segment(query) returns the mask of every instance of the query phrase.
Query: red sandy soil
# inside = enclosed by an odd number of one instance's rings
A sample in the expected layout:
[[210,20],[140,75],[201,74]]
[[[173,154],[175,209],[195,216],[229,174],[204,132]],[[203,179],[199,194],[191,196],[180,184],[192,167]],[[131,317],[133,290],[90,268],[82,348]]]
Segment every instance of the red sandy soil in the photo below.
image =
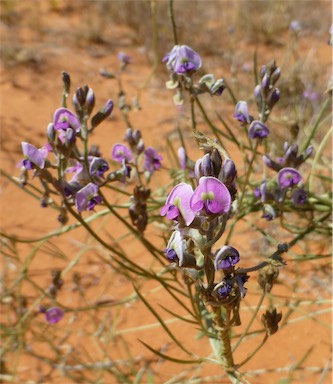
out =
[[[40,11],[18,7],[15,11],[19,21],[11,26],[3,21],[1,25],[2,40],[7,48],[20,41],[20,49],[16,52],[14,63],[3,60],[1,70],[1,168],[16,177],[20,173],[16,166],[21,157],[21,141],[28,141],[39,147],[45,143],[45,131],[55,109],[60,107],[62,87],[60,74],[64,70],[71,74],[72,90],[87,83],[97,93],[96,108],[103,105],[108,98],[117,99],[117,89],[115,81],[102,79],[98,69],[105,68],[111,70],[118,68],[117,53],[123,51],[132,56],[133,61],[123,79],[129,99],[140,89],[152,71],[145,48],[137,45],[131,37],[134,33],[129,28],[111,23],[104,33],[111,38],[108,43],[95,44],[73,37],[80,28],[80,14],[60,6],[59,11],[51,11],[50,2],[37,2]],[[112,359],[126,359],[127,355],[119,339],[105,331],[115,320],[118,333],[129,343],[130,353],[143,366],[149,365],[161,374],[161,383],[187,369],[186,377],[197,376],[202,378],[222,374],[221,367],[206,363],[195,372],[190,366],[181,366],[155,358],[138,340],[142,340],[157,349],[164,348],[164,353],[181,358],[187,358],[170,340],[152,315],[140,301],[130,301],[118,314],[117,309],[101,309],[94,312],[94,320],[85,312],[68,313],[63,321],[54,326],[40,325],[45,328],[45,335],[60,341],[59,334],[64,331],[75,332],[59,346],[65,354],[70,344],[75,346],[77,355],[69,353],[68,363],[73,365],[88,355],[103,361],[105,350]],[[263,374],[248,377],[249,382],[257,384],[277,383],[288,376],[288,367],[297,364],[312,347],[310,357],[304,361],[303,366],[326,369],[331,360],[331,315],[327,310],[329,303],[302,307],[290,317],[293,321],[268,340],[266,344],[242,370],[246,372],[264,368]],[[102,300],[118,301],[133,292],[132,285],[122,276],[101,261],[100,257],[106,257],[105,253],[93,243],[82,229],[52,240],[53,248],[70,260],[82,252],[79,262],[65,277],[65,284],[57,300],[68,308],[90,305]],[[49,232],[60,228],[54,211],[39,208],[39,203],[3,177],[1,187],[1,227],[4,232],[24,239],[39,238]],[[172,100],[172,93],[163,87],[167,76],[166,71],[152,77],[146,88],[142,89],[140,100],[142,110],[131,114],[132,125],[142,131],[146,145],[152,145],[165,154],[164,139],[175,130],[175,111]],[[3,260],[3,267],[9,278],[17,278],[24,260],[33,257],[29,272],[38,285],[46,289],[50,283],[50,269],[67,267],[68,261],[56,258],[44,250],[33,253],[33,244],[18,244],[19,262],[12,262],[10,268]],[[325,272],[314,273],[315,264],[305,263],[299,267],[303,276],[297,296],[310,300],[329,299],[329,288]],[[93,140],[109,160],[113,143],[122,141],[125,127],[119,112],[115,110],[112,117],[98,129]],[[42,362],[24,353],[17,361],[13,352],[13,361],[7,362],[7,368],[17,367],[17,383],[38,382],[39,373],[47,371]],[[300,40],[299,52],[315,57],[324,74],[329,72],[330,48],[321,36],[308,36]],[[175,322],[169,326],[192,352],[206,357],[210,352],[209,342],[204,338],[197,341],[195,328],[188,323]],[[270,255],[272,249],[253,242],[248,228],[240,228],[237,237],[245,264],[251,265],[253,254]],[[145,283],[143,290],[153,306],[162,304],[172,310],[176,305],[155,282]],[[244,328],[259,297],[256,281],[253,277],[248,284],[248,293],[242,313],[242,324],[237,334]],[[331,383],[330,373],[308,371],[292,373],[293,383]],[[121,245],[143,266],[151,264],[151,256],[132,238]],[[282,270],[279,285],[273,289],[275,294],[291,296],[293,274],[286,268]],[[124,233],[124,229],[109,218],[102,219],[101,228],[110,241]],[[247,338],[236,353],[236,361],[242,361],[260,342],[262,336]],[[260,49],[262,64],[273,57],[277,59],[283,57],[282,47],[262,45]],[[41,355],[49,356],[52,352],[44,341],[35,339],[28,331],[27,338]],[[30,306],[34,305],[36,290],[27,282],[22,288]],[[47,383],[69,383],[76,382],[62,376],[57,369]],[[85,290],[82,297],[74,282],[75,273],[82,278],[81,283]],[[297,321],[300,316],[323,308],[323,314]],[[243,42],[241,46],[251,58],[254,47],[253,43]],[[160,246],[159,230],[152,228],[149,233],[154,242]],[[157,183],[162,185],[168,179],[167,170],[162,170]],[[104,335],[97,344],[94,335],[98,328]],[[102,383],[111,384],[117,380],[107,375]],[[105,330],[93,322],[98,318],[104,321]],[[223,105],[225,115],[231,116],[231,108]],[[210,57],[206,62],[216,65],[218,59]],[[260,318],[253,324],[253,329],[260,329]],[[211,379],[210,382],[223,383],[225,379]],[[312,244],[313,249],[320,250],[320,244]],[[171,315],[164,313],[162,318],[169,319]],[[41,314],[37,319],[41,325],[43,320]],[[322,277],[324,286],[317,283]],[[192,152],[197,153],[193,144]]]

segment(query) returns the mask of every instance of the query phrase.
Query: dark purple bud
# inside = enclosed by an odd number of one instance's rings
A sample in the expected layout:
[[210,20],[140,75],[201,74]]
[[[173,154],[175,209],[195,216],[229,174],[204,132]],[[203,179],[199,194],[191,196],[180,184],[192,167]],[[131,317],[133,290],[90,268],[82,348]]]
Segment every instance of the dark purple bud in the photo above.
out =
[[298,146],[297,144],[293,144],[289,146],[285,153],[284,160],[286,165],[294,165],[294,163],[297,157],[298,151]]
[[93,129],[97,126],[108,117],[111,115],[114,105],[113,101],[109,99],[104,106],[104,107],[91,118],[91,125]]
[[64,314],[63,310],[58,307],[51,307],[45,311],[45,318],[47,322],[51,324],[55,324],[57,323],[63,318]]
[[305,190],[301,189],[296,189],[295,191],[294,189],[291,199],[292,199],[292,203],[296,206],[300,206],[305,204],[307,200],[307,194]]
[[261,89],[265,99],[268,95],[270,84],[270,77],[268,73],[267,73],[263,76],[261,84]]
[[64,86],[64,90],[67,95],[70,93],[70,85],[71,83],[70,76],[67,72],[63,71],[62,74],[62,79]]
[[267,102],[269,109],[272,110],[276,103],[279,101],[280,97],[280,92],[278,88],[274,88],[274,90],[269,94]]
[[137,145],[136,150],[137,154],[140,154],[144,152],[145,148],[145,147],[144,143],[142,139],[140,139]]
[[[267,167],[268,167],[276,171],[277,172],[284,167],[280,164],[272,160],[268,155],[264,155],[263,158],[263,160]],[[284,162],[284,159],[283,160]]]
[[296,169],[287,167],[280,170],[278,174],[278,184],[281,189],[286,188],[291,188],[296,185],[302,180],[302,176],[301,175]]
[[267,126],[265,124],[258,120],[254,120],[251,124],[248,132],[249,138],[254,139],[262,139],[266,138],[269,134],[269,130]]
[[259,85],[257,85],[254,90],[254,95],[257,106],[259,109],[260,110],[261,110],[263,101],[261,90],[261,86]]
[[260,70],[259,75],[260,79],[262,80],[267,71],[267,66],[265,65],[263,65]]
[[216,270],[222,269],[226,269],[232,267],[239,262],[240,258],[238,251],[234,248],[230,246],[224,246],[216,252],[215,257],[214,265]]
[[222,182],[228,186],[233,183],[237,175],[237,172],[235,164],[230,158],[226,158],[224,161],[223,165]]
[[270,82],[273,87],[278,80],[279,80],[281,73],[281,68],[279,67],[277,67],[273,72],[271,76]]

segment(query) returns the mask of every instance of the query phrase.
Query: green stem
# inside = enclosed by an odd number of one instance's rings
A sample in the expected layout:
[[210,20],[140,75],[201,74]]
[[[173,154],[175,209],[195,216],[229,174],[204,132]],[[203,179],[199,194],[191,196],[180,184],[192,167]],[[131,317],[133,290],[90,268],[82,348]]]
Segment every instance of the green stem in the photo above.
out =
[[321,154],[329,139],[330,135],[332,135],[333,129],[333,125],[326,134],[322,141],[321,142],[316,152],[315,158],[314,158],[312,167],[311,172],[309,178],[309,191],[313,191],[314,178],[315,174],[315,168],[317,164],[319,159],[321,158]]
[[174,0],[169,0],[169,9],[170,17],[172,25],[173,36],[175,45],[178,45],[177,30],[175,19],[173,6]]
[[331,99],[327,98],[322,106],[321,110],[319,112],[318,117],[308,137],[305,142],[301,145],[300,150],[302,152],[309,146],[317,130],[328,105],[330,104],[330,100]]

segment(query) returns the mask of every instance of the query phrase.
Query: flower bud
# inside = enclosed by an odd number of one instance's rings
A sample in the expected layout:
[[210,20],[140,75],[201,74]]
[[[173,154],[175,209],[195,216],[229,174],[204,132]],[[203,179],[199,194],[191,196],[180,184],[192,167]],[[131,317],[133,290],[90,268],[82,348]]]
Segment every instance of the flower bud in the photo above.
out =
[[70,76],[67,72],[63,71],[62,74],[62,79],[64,86],[64,90],[67,96],[69,95],[70,91],[70,85],[71,83]]
[[109,116],[112,112],[114,105],[113,101],[109,99],[106,103],[103,108],[92,117],[91,121],[92,129],[93,129],[97,126]]
[[47,132],[48,142],[51,144],[53,144],[55,140],[56,136],[56,132],[54,126],[54,125],[55,124],[51,123],[49,124],[48,124],[47,128]]

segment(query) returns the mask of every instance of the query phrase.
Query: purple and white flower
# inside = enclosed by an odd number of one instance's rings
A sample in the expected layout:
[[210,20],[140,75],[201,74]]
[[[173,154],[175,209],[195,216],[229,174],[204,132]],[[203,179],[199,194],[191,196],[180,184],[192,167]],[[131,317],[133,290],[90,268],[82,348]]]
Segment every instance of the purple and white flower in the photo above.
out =
[[191,186],[185,183],[180,183],[173,188],[168,197],[165,204],[160,211],[161,217],[166,215],[169,220],[174,220],[178,221],[183,219],[188,227],[193,221],[196,215],[192,210],[190,206],[190,199],[193,194],[193,190]]
[[156,150],[152,147],[147,147],[145,151],[144,152],[144,169],[149,172],[152,173],[156,170],[160,169],[162,165],[160,161],[164,158],[162,156],[158,154]]
[[180,45],[173,46],[173,50],[164,57],[163,62],[166,62],[166,65],[169,70],[174,72],[180,75],[187,75],[192,73],[200,68],[202,64],[201,58],[199,54],[189,47],[185,45],[180,46]]
[[84,187],[77,192],[76,195],[75,201],[76,207],[79,212],[86,210],[90,211],[94,209],[94,208],[97,204],[101,204],[103,200],[101,196],[99,195],[98,194],[98,186],[92,183],[90,183]]
[[262,139],[266,138],[269,134],[269,130],[267,126],[265,124],[258,120],[253,120],[249,128],[248,134],[250,139]]
[[43,147],[39,149],[38,149],[34,146],[33,145],[26,142],[22,142],[21,144],[22,146],[22,150],[25,157],[25,159],[21,160],[17,166],[20,167],[24,166],[23,167],[27,170],[31,170],[37,167],[41,169],[43,169],[45,165],[45,160],[48,154],[49,150],[47,147]]
[[240,258],[238,251],[234,248],[230,246],[226,245],[228,246],[224,246],[216,252],[214,264],[216,270],[222,269],[226,269],[232,267],[239,262]]
[[223,214],[227,213],[230,209],[231,205],[231,196],[229,191],[225,185],[219,180],[213,177],[201,177],[199,181],[199,185],[194,192],[190,200],[190,207],[194,212],[208,214]]
[[249,114],[247,103],[244,101],[238,101],[235,108],[234,117],[235,118],[239,121],[244,124],[250,124],[252,120],[252,118]]
[[281,189],[286,188],[291,188],[295,186],[301,182],[302,178],[301,174],[296,170],[297,169],[287,167],[280,170],[277,176],[278,178],[278,184]]
[[126,145],[120,144],[115,144],[112,149],[112,156],[113,160],[118,161],[116,162],[122,163],[124,159],[126,162],[130,162],[133,160],[133,156],[131,151]]

